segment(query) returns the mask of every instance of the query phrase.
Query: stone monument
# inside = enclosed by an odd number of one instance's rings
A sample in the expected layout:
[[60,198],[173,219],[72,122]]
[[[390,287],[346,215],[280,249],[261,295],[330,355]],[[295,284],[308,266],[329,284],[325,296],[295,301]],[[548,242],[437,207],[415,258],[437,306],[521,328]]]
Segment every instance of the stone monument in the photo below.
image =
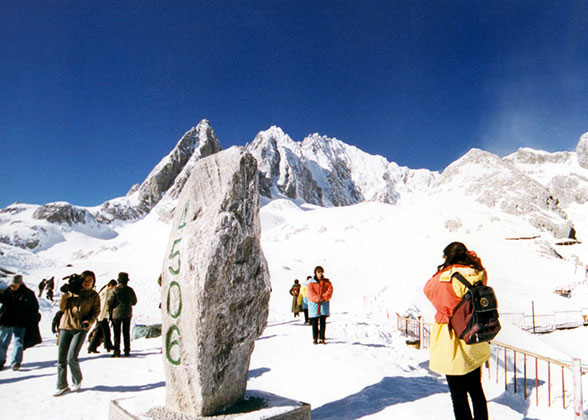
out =
[[250,359],[255,339],[261,335],[267,323],[270,286],[267,264],[260,245],[258,174],[256,160],[250,155],[235,147],[199,160],[179,198],[163,267],[162,298],[162,329],[167,408],[191,415],[211,415],[241,399],[245,394]]
[[109,420],[153,419],[164,420],[224,419],[310,420],[310,405],[260,391],[246,391],[250,361],[255,339],[261,335],[267,323],[270,292],[270,285],[267,264],[260,245],[259,196],[257,161],[237,146],[198,160],[178,199],[169,241],[164,258],[162,278],[162,348],[166,385],[165,408],[141,397],[111,401]]

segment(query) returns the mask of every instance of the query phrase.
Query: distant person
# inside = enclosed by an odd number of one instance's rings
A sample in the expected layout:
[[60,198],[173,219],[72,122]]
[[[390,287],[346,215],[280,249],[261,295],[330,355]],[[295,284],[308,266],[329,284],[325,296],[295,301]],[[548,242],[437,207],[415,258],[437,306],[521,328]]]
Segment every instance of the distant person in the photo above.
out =
[[[2,308],[0,318],[0,370],[2,370],[6,362],[7,349],[14,336],[14,342],[11,361],[11,368],[16,371],[20,369],[23,358],[23,353],[27,345],[27,330],[35,329],[38,336],[38,323],[40,319],[38,302],[34,292],[28,288],[24,284],[22,275],[14,275],[8,283],[8,287],[0,291],[0,301]],[[36,339],[34,344],[40,343],[40,334]]]
[[50,277],[52,278],[48,280],[46,286],[46,298],[51,301],[53,302],[54,297],[54,293],[55,283],[54,277]]
[[[68,284],[62,286],[59,308],[63,313],[59,322],[59,336],[57,374],[57,390],[53,396],[60,396],[70,391],[79,391],[83,378],[78,359],[79,353],[88,331],[100,314],[100,298],[94,287],[96,281],[95,274],[88,270],[79,275],[70,276]],[[72,376],[72,387],[68,387],[67,374],[68,365]]]
[[333,286],[329,279],[324,277],[324,268],[318,265],[314,270],[314,277],[309,281],[308,288],[309,319],[312,326],[313,340],[313,344],[318,344],[319,338],[321,344],[326,344],[326,319],[330,314],[330,302],[333,292]]
[[308,284],[312,276],[307,276],[305,283],[301,285],[300,292],[298,298],[298,304],[304,314],[304,323],[309,324],[308,300],[307,296],[308,292]]
[[108,352],[115,350],[111,340],[109,321],[108,301],[112,292],[117,285],[117,280],[112,279],[98,292],[100,297],[101,307],[100,313],[97,319],[97,324],[88,348],[88,353],[100,353],[97,349],[101,342],[103,342],[104,349]]
[[112,357],[121,357],[120,344],[121,328],[122,330],[124,345],[124,357],[130,356],[131,347],[130,344],[130,327],[132,315],[132,308],[137,302],[137,298],[133,289],[128,286],[129,279],[128,274],[121,271],[118,275],[118,285],[113,291],[108,301],[109,313],[113,323],[114,343],[114,351]]
[[295,279],[294,283],[291,288],[289,292],[292,297],[292,301],[291,310],[294,315],[294,317],[298,317],[301,310],[301,308],[298,304],[298,298],[300,291],[301,286],[298,279]]
[[41,297],[43,292],[45,288],[47,283],[47,279],[43,278],[41,282],[38,284],[39,294],[38,292],[38,297]]
[[443,250],[445,262],[437,267],[437,273],[425,284],[424,293],[436,309],[435,322],[431,333],[430,356],[429,366],[432,371],[446,375],[453,405],[455,420],[473,419],[468,400],[468,394],[472,401],[475,420],[488,420],[487,404],[481,382],[481,367],[490,357],[490,346],[488,342],[483,342],[469,345],[459,338],[448,325],[449,319],[468,289],[458,280],[451,277],[457,271],[472,284],[478,281],[487,282],[487,274],[480,260],[473,251],[469,251],[463,243],[453,242]]

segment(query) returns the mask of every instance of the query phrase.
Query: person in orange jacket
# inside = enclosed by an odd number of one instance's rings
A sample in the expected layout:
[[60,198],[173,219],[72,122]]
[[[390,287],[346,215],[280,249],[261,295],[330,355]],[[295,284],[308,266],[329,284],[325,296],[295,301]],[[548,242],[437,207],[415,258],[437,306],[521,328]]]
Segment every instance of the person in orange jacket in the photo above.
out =
[[430,360],[429,366],[432,371],[446,375],[456,420],[471,420],[472,416],[468,399],[468,394],[472,401],[475,420],[488,420],[488,414],[487,403],[481,383],[481,367],[490,357],[490,347],[488,342],[466,345],[448,325],[449,320],[458,304],[466,293],[467,289],[461,282],[451,276],[457,271],[472,284],[478,281],[487,282],[487,274],[480,260],[473,251],[469,251],[463,243],[453,242],[444,249],[444,263],[438,266],[436,274],[428,280],[424,288],[424,293],[436,309],[435,322],[431,333]]
[[310,322],[312,326],[313,334],[313,343],[318,345],[318,338],[321,344],[326,344],[325,332],[326,328],[326,319],[330,314],[330,302],[333,292],[333,286],[329,279],[324,277],[324,268],[318,265],[314,270],[314,277],[309,281],[307,294]]

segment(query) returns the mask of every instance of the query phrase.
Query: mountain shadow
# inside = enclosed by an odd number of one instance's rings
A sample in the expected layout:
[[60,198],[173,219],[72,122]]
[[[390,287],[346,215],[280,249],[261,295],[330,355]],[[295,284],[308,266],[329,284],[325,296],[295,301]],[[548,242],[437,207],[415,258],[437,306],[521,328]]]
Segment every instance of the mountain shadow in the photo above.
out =
[[376,384],[367,387],[357,393],[327,404],[312,410],[312,420],[324,419],[353,420],[377,413],[392,405],[415,401],[436,394],[448,392],[447,386],[432,377],[425,376],[421,377],[386,377]]

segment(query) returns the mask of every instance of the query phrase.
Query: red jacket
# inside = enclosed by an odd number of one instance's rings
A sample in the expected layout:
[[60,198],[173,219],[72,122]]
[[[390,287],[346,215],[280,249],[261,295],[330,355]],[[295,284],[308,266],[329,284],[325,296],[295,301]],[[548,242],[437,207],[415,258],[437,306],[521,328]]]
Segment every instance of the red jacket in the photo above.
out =
[[435,321],[440,324],[443,323],[448,323],[451,316],[467,290],[458,280],[452,280],[451,275],[458,271],[472,284],[480,280],[486,285],[487,279],[486,271],[476,271],[473,267],[465,265],[452,265],[436,273],[432,278],[428,280],[424,288],[424,293],[431,302],[437,311],[435,315]]
[[308,285],[308,293],[307,298],[312,302],[316,303],[323,302],[327,302],[331,299],[333,292],[333,288],[331,283],[329,279],[323,279],[322,281],[316,282],[310,281]]

